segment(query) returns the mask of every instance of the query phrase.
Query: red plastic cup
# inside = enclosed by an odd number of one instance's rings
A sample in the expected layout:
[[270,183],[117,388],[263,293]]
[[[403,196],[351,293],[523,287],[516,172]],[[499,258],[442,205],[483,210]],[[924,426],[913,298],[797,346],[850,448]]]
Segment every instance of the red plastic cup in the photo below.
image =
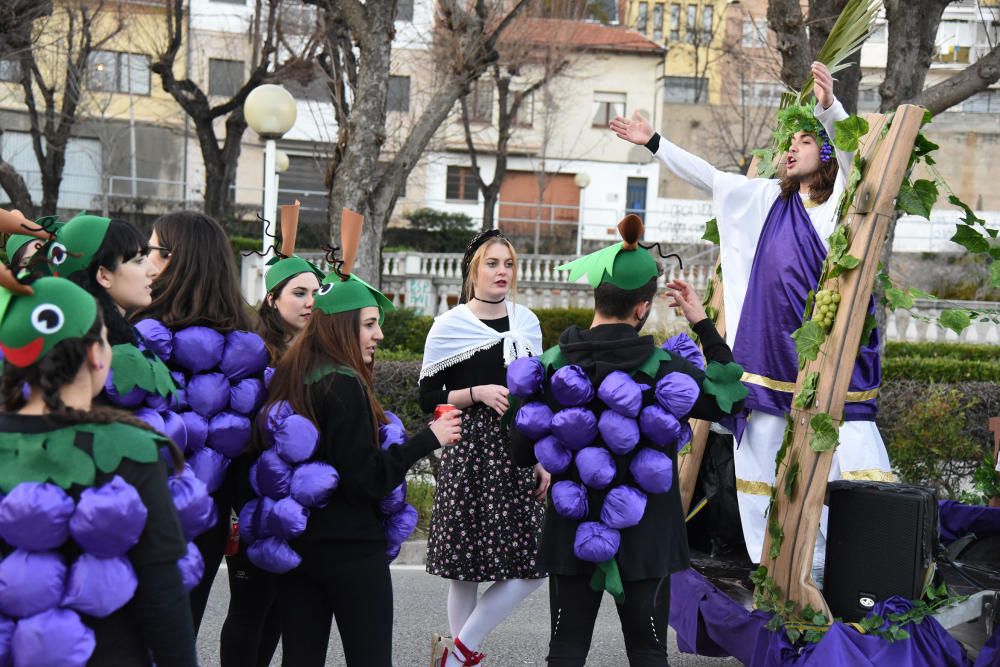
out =
[[438,404],[435,409],[434,416],[435,421],[440,418],[445,414],[449,412],[457,409],[455,405],[449,404]]

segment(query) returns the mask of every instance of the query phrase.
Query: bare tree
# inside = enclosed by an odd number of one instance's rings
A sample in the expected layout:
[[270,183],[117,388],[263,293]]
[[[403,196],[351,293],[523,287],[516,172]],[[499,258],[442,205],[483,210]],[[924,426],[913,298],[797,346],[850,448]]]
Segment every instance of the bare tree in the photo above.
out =
[[69,140],[77,123],[90,56],[124,29],[125,21],[120,7],[104,0],[91,1],[77,0],[60,4],[55,8],[41,3],[34,11],[28,10],[30,21],[22,21],[14,32],[6,35],[5,42],[9,59],[17,63],[19,83],[30,126],[31,145],[39,167],[42,189],[42,199],[38,207],[32,199],[23,177],[7,162],[0,160],[0,184],[11,198],[13,204],[29,216],[56,214]]
[[[912,103],[924,106],[935,114],[945,110],[984,90],[1000,79],[1000,44],[991,44],[991,49],[974,63],[930,88],[924,88],[927,74],[933,61],[937,32],[945,9],[952,0],[884,0],[888,31],[888,55],[885,78],[879,88],[882,111],[888,111],[903,103]],[[782,56],[782,80],[793,89],[800,90],[808,74],[810,63],[822,44],[845,0],[809,0],[809,20],[803,15],[799,0],[770,0],[767,13],[770,26],[778,35],[778,49]],[[838,76],[840,85],[834,90],[839,98],[856,97],[860,76],[845,77],[844,70]],[[808,23],[811,32],[814,25],[821,28],[811,41],[806,29]]]
[[[234,206],[229,192],[235,183],[237,165],[247,124],[244,116],[243,105],[250,91],[259,85],[279,76],[280,70],[275,61],[279,48],[279,14],[285,0],[255,0],[255,9],[249,33],[251,59],[245,81],[230,98],[214,105],[205,90],[188,76],[175,72],[176,63],[185,39],[187,4],[185,0],[169,0],[170,5],[166,18],[167,45],[150,69],[160,76],[163,89],[175,99],[194,124],[205,168],[204,211],[210,215],[222,219],[232,218]],[[220,139],[215,128],[215,122],[224,117],[225,137]]]
[[[469,96],[462,96],[459,101],[461,121],[470,158],[472,170],[484,199],[482,229],[487,230],[493,228],[496,207],[502,183],[507,171],[510,141],[519,127],[524,127],[523,116],[532,112],[536,94],[565,72],[571,63],[571,52],[574,48],[572,23],[567,19],[523,18],[514,22],[501,40],[499,47],[500,58],[490,66],[491,78],[478,81],[479,93],[491,86],[495,89],[497,101],[497,123],[493,145],[487,148],[477,143],[473,135],[473,117],[469,109]],[[492,154],[495,158],[495,167],[492,180],[486,183],[479,165],[480,153]],[[492,95],[489,96],[488,124],[492,118]],[[477,97],[473,102],[482,105],[482,100]],[[546,102],[552,101],[551,96],[545,95]]]
[[312,0],[322,10],[327,48],[320,61],[330,78],[331,93],[339,128],[338,140],[328,174],[331,238],[338,238],[340,211],[345,207],[361,212],[369,222],[364,228],[357,264],[358,274],[377,283],[381,275],[380,264],[382,237],[404,182],[430,140],[459,98],[469,93],[471,84],[499,58],[498,40],[529,0],[506,2],[502,0],[441,0],[438,5],[432,45],[438,83],[391,157],[382,155],[387,136],[386,126],[390,65],[396,1],[362,3],[358,0]]

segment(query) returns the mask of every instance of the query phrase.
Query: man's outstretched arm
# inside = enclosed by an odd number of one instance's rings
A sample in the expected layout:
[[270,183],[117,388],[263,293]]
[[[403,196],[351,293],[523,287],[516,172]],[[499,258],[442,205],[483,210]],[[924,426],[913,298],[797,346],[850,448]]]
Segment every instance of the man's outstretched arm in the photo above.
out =
[[675,174],[683,180],[708,193],[713,193],[716,175],[721,173],[705,160],[680,148],[654,131],[648,119],[636,111],[630,120],[620,115],[610,122],[610,128],[619,138],[634,144],[644,146],[667,166]]

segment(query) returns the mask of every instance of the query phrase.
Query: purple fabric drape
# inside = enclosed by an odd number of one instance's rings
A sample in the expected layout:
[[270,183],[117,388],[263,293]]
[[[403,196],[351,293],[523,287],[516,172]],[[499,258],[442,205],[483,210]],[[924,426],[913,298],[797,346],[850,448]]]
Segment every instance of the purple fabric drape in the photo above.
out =
[[[747,291],[734,343],[734,358],[747,372],[782,382],[796,382],[798,365],[795,343],[789,335],[801,326],[808,293],[816,288],[827,252],[810,219],[800,197],[794,196],[787,198],[777,197],[764,224],[754,257]],[[879,333],[875,329],[859,352],[849,387],[850,391],[865,391],[878,387],[882,381],[879,354]],[[745,402],[746,408],[780,416],[790,412],[792,393],[772,390],[756,384],[747,383],[750,393]],[[877,411],[876,400],[845,404],[844,420],[873,420]],[[874,314],[874,301],[870,300],[869,313]]]
[[[770,615],[760,611],[748,611],[724,594],[696,571],[688,569],[673,574],[671,579],[670,624],[676,630],[679,649],[683,652],[715,657],[732,656],[750,667],[840,667],[846,665],[859,667],[891,665],[895,667],[970,667],[971,663],[960,644],[933,618],[927,618],[919,624],[909,624],[904,627],[911,637],[890,643],[874,635],[865,635],[842,623],[835,623],[819,643],[793,646],[783,631],[775,632],[765,629]],[[894,596],[877,605],[872,613],[883,616],[908,609],[910,602]],[[990,640],[995,645],[998,640],[994,637]]]
[[962,504],[953,500],[939,500],[940,530],[941,541],[946,544],[962,537],[969,533],[973,533],[980,537],[1000,535],[1000,508]]

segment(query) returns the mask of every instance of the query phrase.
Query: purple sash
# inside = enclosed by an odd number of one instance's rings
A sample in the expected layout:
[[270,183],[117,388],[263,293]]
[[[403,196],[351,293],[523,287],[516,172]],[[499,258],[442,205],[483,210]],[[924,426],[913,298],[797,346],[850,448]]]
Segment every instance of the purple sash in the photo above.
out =
[[[746,373],[784,383],[795,383],[799,371],[795,344],[790,335],[801,326],[808,292],[817,288],[827,251],[817,233],[799,195],[785,198],[778,196],[770,210],[757,245],[733,350],[735,361],[743,366]],[[878,330],[874,330],[858,353],[849,388],[849,392],[864,392],[879,388],[881,380]],[[750,393],[745,402],[746,408],[780,416],[790,412],[792,393],[745,381]],[[877,411],[876,398],[862,400],[849,396],[843,412],[845,421],[873,421]],[[874,299],[870,299],[868,312],[874,315]]]

